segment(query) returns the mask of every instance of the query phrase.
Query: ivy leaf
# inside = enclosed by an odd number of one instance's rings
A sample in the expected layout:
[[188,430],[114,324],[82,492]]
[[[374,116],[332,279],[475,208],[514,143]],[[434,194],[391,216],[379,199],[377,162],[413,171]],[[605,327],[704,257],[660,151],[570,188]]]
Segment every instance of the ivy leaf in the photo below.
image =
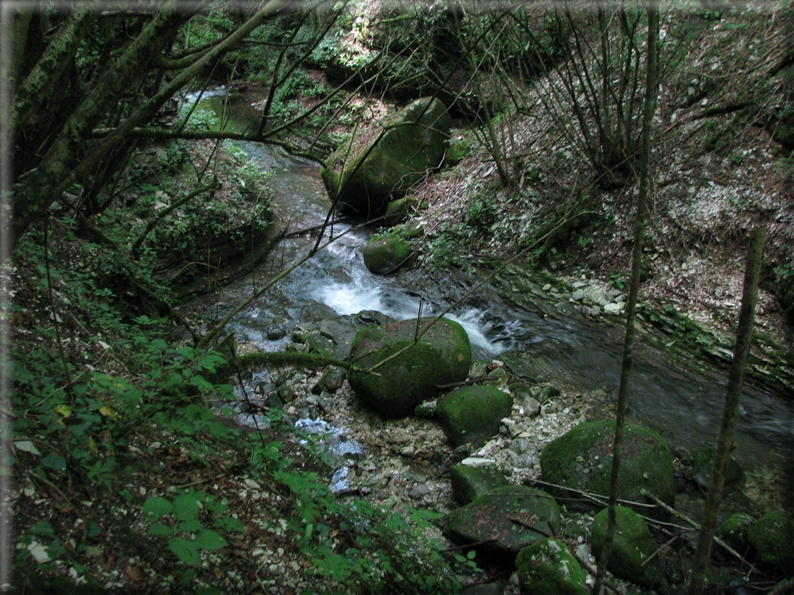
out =
[[34,535],[45,536],[54,536],[55,532],[53,527],[50,522],[46,521],[42,521],[29,529],[29,533]]
[[144,515],[148,521],[155,521],[172,512],[172,505],[170,501],[165,498],[159,497],[153,497],[146,500],[143,505],[142,510]]
[[228,434],[227,428],[222,422],[212,421],[207,424],[209,430],[211,434],[214,438],[226,438]]
[[196,547],[207,550],[214,550],[219,549],[228,545],[225,539],[220,534],[213,530],[209,529],[203,529],[197,533],[194,543]]
[[223,517],[212,524],[217,527],[223,528],[227,531],[234,531],[244,533],[245,531],[244,527],[242,523],[239,519],[232,517]]
[[173,505],[173,513],[179,520],[186,521],[195,519],[197,517],[199,510],[198,500],[194,494],[184,494],[174,498]]
[[172,534],[172,529],[165,525],[158,523],[151,526],[148,532],[152,535],[168,536]]
[[32,441],[20,441],[18,442],[14,442],[14,446],[17,450],[25,452],[39,456],[41,456],[41,453]]
[[57,455],[49,454],[41,460],[42,465],[54,471],[60,472],[65,469],[66,463],[65,458]]
[[187,564],[192,565],[196,565],[199,560],[199,551],[194,541],[178,538],[169,539],[168,544],[171,551],[181,560]]
[[201,522],[196,519],[189,519],[179,524],[179,530],[187,532],[192,532],[201,530],[202,526]]

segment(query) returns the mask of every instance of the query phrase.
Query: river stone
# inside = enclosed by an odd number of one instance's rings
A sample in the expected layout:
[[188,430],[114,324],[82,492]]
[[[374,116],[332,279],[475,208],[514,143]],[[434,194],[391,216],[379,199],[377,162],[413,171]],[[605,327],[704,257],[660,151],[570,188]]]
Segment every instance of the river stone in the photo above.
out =
[[[551,442],[542,451],[540,460],[543,480],[552,483],[608,497],[609,491],[615,422],[608,420],[594,422],[584,422]],[[628,423],[625,430],[618,484],[618,498],[635,502],[646,502],[644,494],[651,493],[670,506],[674,506],[675,488],[673,458],[668,443],[655,432],[645,427]],[[648,514],[663,520],[669,518],[668,512],[655,507]],[[574,502],[586,508],[590,507],[585,499],[575,498]],[[564,489],[555,491],[561,495],[567,495]]]
[[546,538],[524,548],[520,551],[516,559],[516,563],[521,595],[588,595],[589,591],[586,582],[587,576],[576,559],[570,552],[567,545],[553,538]]
[[522,351],[510,351],[500,354],[500,358],[514,375],[536,382],[542,382],[548,379],[548,375],[547,370],[543,367],[538,357]]
[[512,409],[512,396],[494,387],[485,385],[475,385],[456,389],[440,399],[437,406],[437,416],[450,441],[455,448],[469,442],[475,449],[483,445],[489,438],[498,433],[502,418],[509,417]]
[[790,573],[794,572],[794,519],[778,510],[766,514],[756,521],[750,528],[748,532],[748,538],[755,554],[756,559],[767,564],[779,567],[785,572]]
[[[400,352],[377,369],[378,376],[361,372],[349,372],[348,377],[349,383],[361,401],[386,416],[401,417],[411,414],[418,404],[435,396],[438,390],[435,386],[466,380],[471,358],[471,347],[467,334],[461,325],[448,319],[442,318],[433,324],[414,345],[417,328],[417,320],[397,321],[378,327],[371,327],[360,330],[351,347],[349,360],[357,366],[366,369]],[[419,329],[425,329],[436,318],[421,318],[419,322]]]
[[560,521],[559,507],[554,499],[547,493],[541,490],[524,486],[507,486],[498,488],[447,514],[444,520],[444,533],[453,541],[463,544],[478,544],[476,548],[485,555],[495,555],[505,562],[511,562],[522,548],[546,536],[512,521],[511,517],[523,520],[548,533],[553,534],[559,529]]
[[[657,557],[646,563],[649,557],[656,552],[657,546],[645,521],[635,512],[629,508],[618,506],[616,510],[616,523],[611,554],[606,567],[613,575],[646,587],[652,587],[660,580],[662,572],[661,560]],[[591,530],[591,544],[596,558],[600,557],[605,539],[608,509],[604,509],[595,515]]]
[[[711,446],[700,449],[697,453],[695,457],[692,473],[692,478],[701,490],[707,493],[709,486],[716,452],[716,448]],[[732,458],[730,458],[725,475],[725,488],[739,482],[743,479],[744,475],[743,471],[739,464]]]
[[370,241],[363,249],[362,253],[365,265],[371,273],[379,275],[386,275],[394,273],[411,259],[413,251],[409,243],[404,239],[398,236],[392,235]]
[[390,202],[387,207],[383,222],[386,227],[393,227],[405,221],[416,208],[419,202],[416,197],[409,196]]
[[737,512],[726,519],[719,527],[715,534],[737,551],[746,551],[749,544],[748,533],[750,527],[755,523],[756,519],[747,513]]
[[345,142],[326,162],[321,173],[331,199],[365,217],[382,214],[390,198],[404,194],[408,189],[425,176],[427,172],[440,166],[447,148],[451,119],[444,104],[437,98],[427,97],[417,99],[401,110],[393,120],[370,142],[352,146]]
[[329,366],[312,389],[312,393],[316,394],[320,394],[324,391],[331,393],[335,392],[342,386],[346,376],[346,369],[336,366]]
[[508,485],[508,482],[502,473],[493,465],[484,467],[474,467],[466,465],[455,465],[450,468],[450,480],[455,500],[462,505],[468,504],[478,497],[487,494],[496,488]]

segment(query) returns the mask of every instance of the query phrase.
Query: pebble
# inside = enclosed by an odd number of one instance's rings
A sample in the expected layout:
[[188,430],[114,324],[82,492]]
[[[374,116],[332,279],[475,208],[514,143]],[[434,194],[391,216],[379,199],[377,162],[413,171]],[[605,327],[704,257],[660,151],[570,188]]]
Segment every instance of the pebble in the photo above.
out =
[[469,457],[462,460],[461,463],[463,465],[473,467],[480,467],[492,465],[495,465],[496,463],[495,459],[478,457]]

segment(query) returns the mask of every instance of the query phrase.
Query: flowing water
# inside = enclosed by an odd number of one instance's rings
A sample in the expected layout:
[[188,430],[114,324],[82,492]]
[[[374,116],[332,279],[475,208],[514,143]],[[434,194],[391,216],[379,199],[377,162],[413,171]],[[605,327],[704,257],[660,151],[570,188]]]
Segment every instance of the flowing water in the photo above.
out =
[[[368,273],[360,253],[373,230],[352,230],[349,225],[336,224],[331,231],[336,240],[270,290],[231,323],[242,339],[258,343],[262,349],[278,349],[286,339],[277,339],[272,329],[279,326],[287,328],[299,320],[303,309],[315,302],[323,303],[342,315],[373,309],[402,320],[439,311],[445,304],[428,304],[402,276],[380,277]],[[508,306],[489,288],[469,305],[464,304],[448,316],[463,324],[470,336],[475,357],[490,360],[509,350],[523,351],[543,366],[551,382],[569,385],[580,391],[605,390],[609,395],[617,391],[623,346],[616,328],[578,318],[552,318]],[[693,449],[715,442],[720,423],[727,373],[702,363],[698,372],[680,369],[668,363],[664,354],[650,347],[638,345],[630,385],[630,417],[659,431],[674,445]],[[748,469],[764,464],[790,473],[794,454],[794,402],[761,388],[746,385],[743,396],[734,457]],[[270,184],[283,220],[291,220],[290,230],[306,229],[323,222],[330,204],[316,164],[286,155],[277,148],[254,143],[238,144],[273,175]],[[316,238],[303,236],[286,240],[270,263],[245,280],[223,289],[218,306],[233,305],[313,246]],[[257,117],[248,100],[233,105],[238,128],[247,126]],[[461,286],[474,280],[460,279]]]

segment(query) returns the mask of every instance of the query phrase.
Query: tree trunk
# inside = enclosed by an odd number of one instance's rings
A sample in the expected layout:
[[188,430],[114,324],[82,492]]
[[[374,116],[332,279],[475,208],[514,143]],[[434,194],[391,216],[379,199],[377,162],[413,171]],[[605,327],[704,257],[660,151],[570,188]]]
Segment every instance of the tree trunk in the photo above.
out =
[[747,359],[751,345],[754,317],[758,296],[758,286],[766,237],[766,231],[757,227],[751,234],[746,265],[742,302],[732,365],[730,371],[721,427],[699,537],[690,583],[689,595],[699,595],[703,592],[705,579],[718,512],[724,486],[725,474],[732,449]]
[[108,109],[144,75],[148,72],[147,65],[156,58],[164,43],[171,37],[168,33],[178,27],[189,16],[179,11],[177,0],[172,0],[167,3],[123,54],[119,60],[98,82],[96,86],[75,110],[43,158],[38,167],[27,176],[16,192],[13,202],[11,244],[13,248],[21,235],[33,221],[44,216],[52,202],[75,181],[74,169],[80,152],[85,150],[84,142],[90,131],[105,115]]
[[74,59],[75,52],[97,18],[102,0],[92,0],[88,2],[81,2],[70,15],[59,30],[57,36],[48,45],[46,50],[30,73],[15,91],[11,122],[16,134],[20,134],[25,127],[30,116],[42,106],[51,93],[70,61]]
[[650,177],[651,127],[656,108],[658,73],[657,43],[658,39],[658,7],[652,2],[647,6],[648,22],[648,39],[646,84],[642,128],[640,164],[640,187],[634,231],[634,243],[632,257],[632,271],[626,311],[626,325],[624,349],[618,398],[612,462],[610,491],[608,505],[608,518],[604,545],[599,559],[597,576],[592,589],[593,595],[600,595],[609,558],[611,554],[616,518],[618,478],[625,422],[629,378],[633,360],[633,344],[634,340],[636,307],[639,290],[641,262]]

